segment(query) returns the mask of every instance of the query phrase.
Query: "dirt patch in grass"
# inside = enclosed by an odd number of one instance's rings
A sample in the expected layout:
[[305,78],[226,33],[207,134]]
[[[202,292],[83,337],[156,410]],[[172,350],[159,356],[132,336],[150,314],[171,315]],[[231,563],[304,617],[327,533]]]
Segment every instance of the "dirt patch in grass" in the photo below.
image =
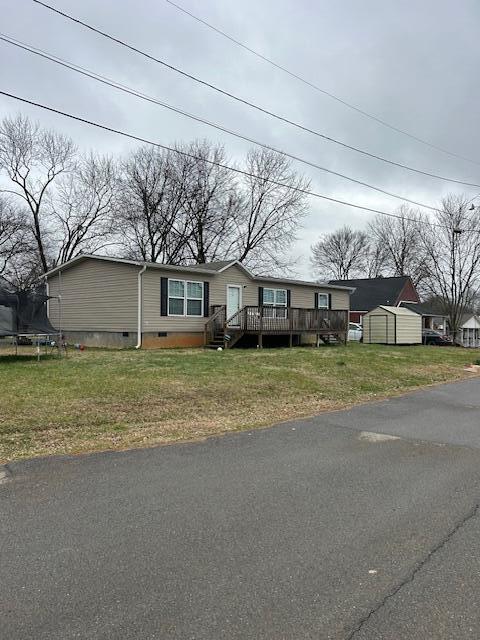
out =
[[288,419],[306,416],[396,394],[427,385],[471,376],[464,367],[478,358],[480,353],[454,348],[411,347],[387,347],[375,345],[348,345],[347,347],[246,350],[215,352],[201,350],[135,351],[89,350],[71,353],[67,359],[47,359],[40,362],[30,359],[0,357],[0,462],[32,456],[145,446],[194,439],[227,432],[265,426]]

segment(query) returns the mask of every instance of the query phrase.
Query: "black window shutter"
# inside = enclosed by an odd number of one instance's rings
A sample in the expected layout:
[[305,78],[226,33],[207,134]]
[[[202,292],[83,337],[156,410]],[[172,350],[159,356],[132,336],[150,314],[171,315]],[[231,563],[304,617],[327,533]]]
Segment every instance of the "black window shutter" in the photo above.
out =
[[263,306],[263,293],[264,289],[263,287],[259,287],[258,290],[258,306]]
[[319,300],[318,297],[318,293],[317,291],[314,295],[314,308],[316,309],[318,308],[318,304]]
[[209,304],[209,283],[208,281],[204,281],[203,285],[204,303],[204,317],[208,317],[210,315],[209,312],[210,305]]
[[286,292],[287,294],[287,307],[291,307],[291,290],[289,289],[288,288]]
[[168,316],[168,278],[162,277],[160,285],[160,316]]
[[331,303],[332,297],[330,293],[328,295],[328,309],[331,309]]

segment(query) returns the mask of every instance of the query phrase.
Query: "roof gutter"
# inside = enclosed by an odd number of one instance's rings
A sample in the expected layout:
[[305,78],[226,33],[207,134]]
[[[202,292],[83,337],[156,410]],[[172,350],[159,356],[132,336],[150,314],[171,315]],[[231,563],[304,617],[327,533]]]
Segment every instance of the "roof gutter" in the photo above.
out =
[[147,265],[143,265],[138,273],[137,288],[137,306],[138,304],[137,313],[137,343],[134,349],[140,349],[142,345],[142,313],[143,299],[142,274],[147,270]]

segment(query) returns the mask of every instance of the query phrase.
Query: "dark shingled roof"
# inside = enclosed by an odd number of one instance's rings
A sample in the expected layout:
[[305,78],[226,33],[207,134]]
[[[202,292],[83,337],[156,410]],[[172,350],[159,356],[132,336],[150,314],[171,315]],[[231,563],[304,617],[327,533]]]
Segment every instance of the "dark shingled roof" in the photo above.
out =
[[407,308],[412,311],[420,315],[425,316],[429,316],[446,317],[445,313],[439,313],[438,308],[437,310],[430,305],[426,303],[414,303],[402,302],[400,306]]
[[400,277],[392,277],[365,279],[329,280],[330,284],[350,287],[354,287],[355,289],[350,298],[350,311],[369,311],[379,306],[395,306],[404,287],[409,280],[409,276],[402,276]]

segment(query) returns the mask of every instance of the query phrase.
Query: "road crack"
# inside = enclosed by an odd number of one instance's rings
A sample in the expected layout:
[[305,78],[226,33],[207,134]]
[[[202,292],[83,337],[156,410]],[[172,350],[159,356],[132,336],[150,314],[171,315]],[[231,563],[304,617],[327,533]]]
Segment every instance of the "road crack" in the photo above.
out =
[[467,522],[478,515],[480,508],[480,503],[476,503],[462,519],[458,521],[455,525],[437,544],[433,546],[424,558],[420,561],[416,563],[411,571],[403,580],[384,596],[384,598],[372,608],[368,612],[358,623],[344,640],[353,640],[358,633],[373,616],[392,598],[406,585],[412,582],[418,573],[432,558],[436,553],[440,551]]

